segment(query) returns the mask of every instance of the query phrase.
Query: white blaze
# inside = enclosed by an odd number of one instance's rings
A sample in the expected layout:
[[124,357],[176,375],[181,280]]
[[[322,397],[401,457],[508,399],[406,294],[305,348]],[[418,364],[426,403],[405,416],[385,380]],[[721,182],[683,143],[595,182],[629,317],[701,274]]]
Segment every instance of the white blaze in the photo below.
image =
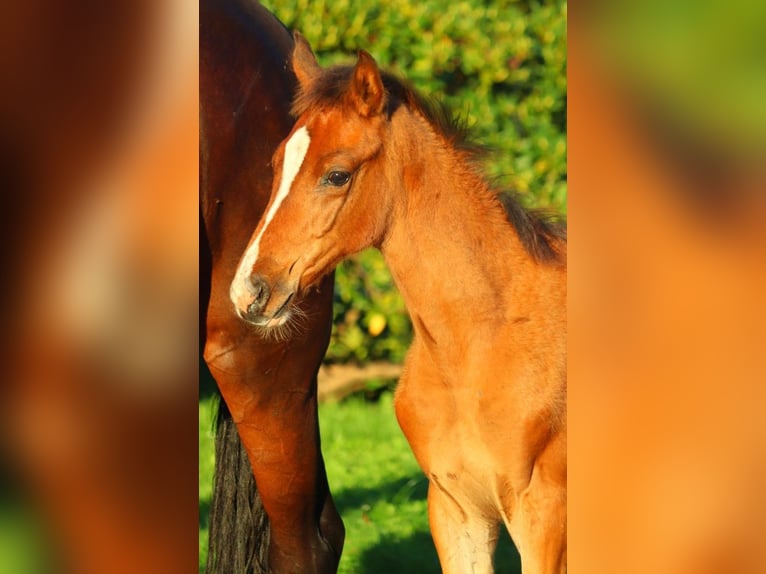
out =
[[282,174],[278,190],[273,202],[265,215],[261,229],[255,239],[246,250],[239,265],[230,289],[230,296],[236,307],[239,307],[238,302],[243,295],[250,295],[249,285],[249,278],[252,270],[258,259],[260,242],[269,224],[273,219],[277,211],[288,194],[304,160],[310,144],[310,137],[306,126],[301,126],[290,138],[286,143]]

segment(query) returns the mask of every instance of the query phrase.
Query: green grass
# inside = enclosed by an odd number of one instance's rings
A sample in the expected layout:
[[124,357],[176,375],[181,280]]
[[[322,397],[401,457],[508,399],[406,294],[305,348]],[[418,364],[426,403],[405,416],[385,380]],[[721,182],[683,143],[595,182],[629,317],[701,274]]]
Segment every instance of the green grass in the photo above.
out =
[[[333,497],[346,527],[346,537],[339,572],[347,574],[374,574],[394,572],[404,574],[434,574],[441,571],[428,527],[426,499],[427,481],[419,468],[395,419],[391,392],[385,392],[374,404],[355,397],[340,403],[321,404],[320,409],[322,447]],[[213,467],[212,399],[204,399],[200,404],[200,573],[207,555],[207,513],[209,505]],[[496,558],[497,573],[519,572],[518,557],[509,538],[505,534],[501,539]]]
[[199,542],[199,570],[200,574],[204,573],[207,556],[208,528],[207,524],[212,491],[212,480],[214,472],[215,459],[214,442],[214,428],[215,402],[212,396],[199,401]]
[[427,480],[420,470],[394,417],[391,393],[384,393],[376,403],[368,403],[356,398],[340,403],[323,404],[320,408],[320,423],[322,427],[323,450],[333,497],[346,525],[346,540],[339,571],[348,573],[371,572],[439,572],[438,561],[429,533],[426,505]]

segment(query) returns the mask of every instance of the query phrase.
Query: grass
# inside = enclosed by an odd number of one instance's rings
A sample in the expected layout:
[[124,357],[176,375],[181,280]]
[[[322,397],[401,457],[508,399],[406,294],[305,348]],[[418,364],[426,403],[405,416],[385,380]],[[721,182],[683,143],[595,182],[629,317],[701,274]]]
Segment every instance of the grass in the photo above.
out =
[[[374,574],[390,572],[420,574],[440,573],[440,568],[428,526],[426,501],[427,481],[419,468],[395,419],[391,393],[386,392],[374,403],[355,397],[340,403],[327,403],[320,406],[322,444],[331,490],[346,527],[346,537],[339,572],[346,574]],[[206,558],[207,530],[206,526],[214,459],[213,455],[212,428],[213,407],[211,398],[200,401],[200,573]],[[496,558],[497,573],[519,572],[518,556],[506,534],[501,539]]]
[[331,490],[346,527],[346,540],[339,571],[351,573],[364,572],[439,572],[438,560],[429,535],[426,505],[427,481],[419,468],[393,415],[391,393],[384,393],[376,403],[368,403],[356,398],[340,403],[323,404],[320,408],[320,422],[322,426],[323,448]]
[[199,574],[204,573],[207,556],[208,528],[207,522],[212,494],[212,480],[214,472],[215,459],[214,442],[214,416],[216,411],[214,399],[209,396],[199,402],[199,542]]

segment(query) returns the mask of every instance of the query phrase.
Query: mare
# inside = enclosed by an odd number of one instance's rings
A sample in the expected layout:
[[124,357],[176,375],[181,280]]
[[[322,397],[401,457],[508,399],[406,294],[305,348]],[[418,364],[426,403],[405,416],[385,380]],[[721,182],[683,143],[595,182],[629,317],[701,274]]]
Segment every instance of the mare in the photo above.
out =
[[330,494],[320,448],[317,412],[316,375],[329,340],[331,321],[332,277],[328,276],[297,304],[304,316],[302,328],[288,337],[267,337],[263,330],[239,319],[229,299],[229,290],[239,258],[268,201],[272,177],[271,154],[294,125],[289,106],[297,83],[287,64],[294,42],[284,26],[262,6],[248,0],[203,0],[200,4],[200,104],[201,304],[206,304],[204,357],[225,401],[220,413],[216,441],[216,475],[210,515],[209,573],[290,572],[303,573],[336,572],[345,531]]
[[395,397],[396,417],[429,481],[428,506],[432,534],[444,573],[490,572],[500,524],[505,524],[519,551],[524,574],[566,572],[566,245],[564,228],[523,209],[513,198],[500,199],[480,175],[476,160],[459,124],[451,120],[441,107],[426,101],[403,82],[379,70],[373,58],[362,50],[355,65],[320,69],[307,42],[297,34],[292,66],[300,84],[293,111],[298,121],[274,155],[275,178],[266,215],[255,228],[230,290],[238,314],[262,329],[286,330],[298,316],[294,302],[347,256],[369,246],[380,248],[405,301],[416,332]]

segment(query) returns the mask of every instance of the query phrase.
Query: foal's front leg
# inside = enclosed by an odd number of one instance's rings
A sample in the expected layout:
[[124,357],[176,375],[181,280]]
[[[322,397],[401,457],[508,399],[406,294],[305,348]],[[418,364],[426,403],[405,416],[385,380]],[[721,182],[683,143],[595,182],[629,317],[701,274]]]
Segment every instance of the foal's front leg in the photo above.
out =
[[[489,574],[493,573],[492,558],[498,537],[498,524],[496,520],[488,520],[465,498],[460,496],[459,486],[449,469],[460,467],[460,454],[450,453],[445,446],[455,443],[453,431],[456,420],[454,411],[455,405],[451,396],[446,392],[440,373],[435,369],[429,354],[416,335],[407,357],[404,371],[396,391],[395,406],[397,419],[421,467],[429,479],[428,504],[430,528],[444,574]],[[452,462],[447,464],[445,458],[451,455]]]
[[567,570],[566,553],[567,546],[566,531],[566,438],[563,430],[551,440],[535,464],[529,485],[520,494],[514,508],[504,508],[504,515],[511,518],[507,525],[521,556],[522,570],[524,574],[565,574]]
[[446,488],[441,478],[432,473],[429,477],[428,504],[430,527],[441,565],[444,574],[491,574],[493,570],[492,560],[498,537],[498,523],[493,520],[488,520],[468,504],[461,504]]
[[522,494],[518,511],[512,522],[512,534],[517,545],[521,556],[522,570],[524,574],[565,574],[567,570],[566,561],[566,495],[563,489],[552,484],[542,484],[538,483]]

